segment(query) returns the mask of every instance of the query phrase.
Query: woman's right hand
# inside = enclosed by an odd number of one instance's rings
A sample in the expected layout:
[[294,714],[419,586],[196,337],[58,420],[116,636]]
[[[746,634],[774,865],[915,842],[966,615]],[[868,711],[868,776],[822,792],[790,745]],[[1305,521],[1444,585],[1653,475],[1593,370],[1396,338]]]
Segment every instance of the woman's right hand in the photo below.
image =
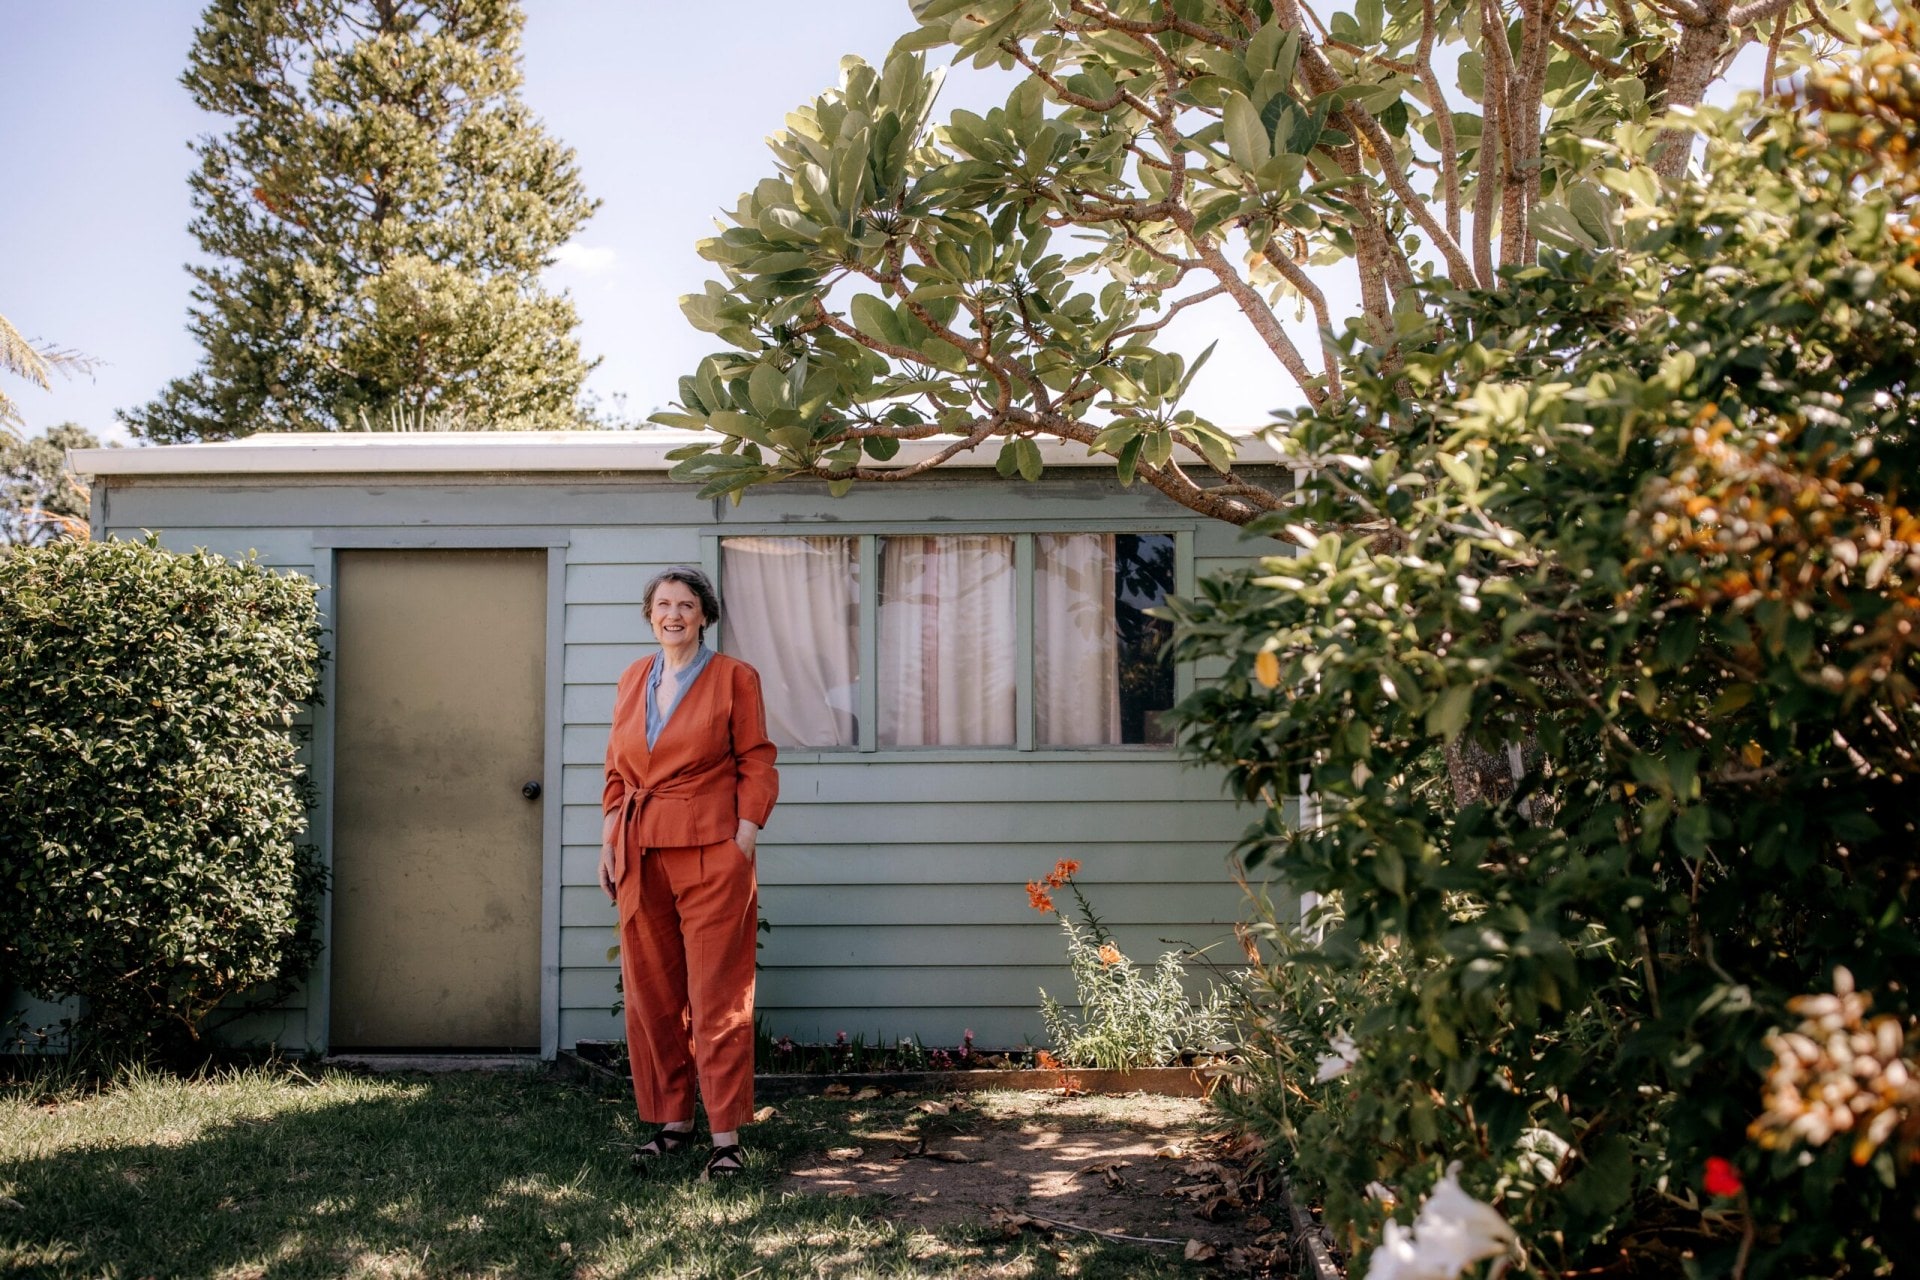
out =
[[610,900],[617,900],[617,887],[614,881],[614,839],[620,814],[617,810],[606,815],[603,824],[603,837],[598,866],[598,878],[601,887]]

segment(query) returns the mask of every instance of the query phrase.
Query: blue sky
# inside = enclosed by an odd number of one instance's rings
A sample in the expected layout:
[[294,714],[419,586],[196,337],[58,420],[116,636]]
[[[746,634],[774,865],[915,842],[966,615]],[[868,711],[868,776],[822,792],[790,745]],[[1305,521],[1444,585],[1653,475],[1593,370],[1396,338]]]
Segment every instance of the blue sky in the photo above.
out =
[[[571,291],[583,321],[578,335],[587,354],[602,361],[588,386],[605,400],[624,395],[628,412],[644,414],[672,400],[678,378],[715,344],[681,319],[676,299],[699,289],[710,273],[693,249],[740,193],[772,170],[763,142],[790,110],[837,82],[839,58],[849,52],[877,62],[912,23],[906,0],[832,0],[802,7],[785,0],[725,0],[700,6],[645,0],[526,0],[525,98],[554,134],[576,149],[586,186],[604,203],[548,274],[551,286]],[[72,419],[111,439],[123,437],[112,412],[142,404],[196,365],[200,351],[185,331],[190,281],[182,266],[197,252],[188,230],[189,140],[222,124],[196,110],[178,80],[201,7],[193,0],[0,0],[0,111],[8,143],[0,211],[0,312],[31,337],[85,353],[101,362],[93,377],[59,381],[50,394],[11,378],[7,385],[33,430]],[[1299,403],[1300,394],[1229,302],[1218,300],[1180,316],[1163,339],[1190,354],[1216,338],[1220,346],[1185,403],[1225,427],[1258,426],[1271,408]],[[1013,77],[961,67],[950,71],[936,115],[960,106],[979,111],[1003,101]],[[1344,269],[1319,275],[1337,319],[1357,311],[1353,273]],[[1298,346],[1317,364],[1314,329],[1283,304],[1281,318]],[[1736,68],[1735,84],[1756,79]]]
[[[804,7],[761,0],[690,6],[599,0],[531,0],[525,34],[526,99],[555,134],[577,150],[586,185],[604,204],[550,272],[550,284],[571,290],[582,316],[582,346],[603,361],[589,385],[605,398],[625,392],[630,409],[643,413],[672,399],[676,382],[714,343],[682,322],[675,301],[709,276],[693,248],[719,211],[771,169],[762,141],[790,110],[836,82],[843,53],[878,61],[911,20],[904,0],[840,0]],[[102,362],[94,376],[57,382],[51,394],[12,379],[8,381],[32,431],[68,419],[117,438],[113,410],[141,404],[197,363],[199,349],[185,331],[190,281],[182,267],[197,251],[189,234],[188,141],[220,124],[195,108],[178,81],[201,7],[187,0],[0,0],[0,118],[7,122],[6,196],[0,200],[0,312],[32,337],[84,352]],[[951,78],[941,103],[979,108],[1004,98],[1004,80],[963,71]]]

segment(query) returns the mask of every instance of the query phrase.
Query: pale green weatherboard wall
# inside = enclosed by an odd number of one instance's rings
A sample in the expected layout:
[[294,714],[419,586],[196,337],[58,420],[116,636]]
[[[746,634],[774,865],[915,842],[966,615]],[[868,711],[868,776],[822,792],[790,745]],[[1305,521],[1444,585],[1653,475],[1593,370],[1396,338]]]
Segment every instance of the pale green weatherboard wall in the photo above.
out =
[[[1082,883],[1130,956],[1150,957],[1176,943],[1213,944],[1212,956],[1233,961],[1232,925],[1245,914],[1226,856],[1251,815],[1224,798],[1218,775],[1183,765],[1173,754],[1135,749],[1085,752],[791,753],[781,762],[782,801],[761,843],[762,913],[773,926],[761,953],[759,1005],[770,1030],[810,1041],[840,1032],[951,1043],[969,1028],[983,1045],[1041,1039],[1036,988],[1070,996],[1057,925],[1029,908],[1023,886],[1065,856],[1082,861]],[[837,501],[810,486],[756,491],[741,506],[701,501],[657,476],[114,477],[97,488],[99,526],[117,537],[154,531],[166,547],[246,554],[278,569],[322,576],[334,545],[444,538],[446,545],[523,532],[531,545],[564,545],[565,567],[561,706],[562,794],[558,1045],[615,1034],[612,909],[594,884],[602,758],[614,684],[626,664],[649,652],[639,592],[654,570],[668,564],[713,562],[712,536],[734,528],[797,533],[919,531],[984,522],[1008,531],[1128,527],[1187,532],[1198,576],[1273,548],[1180,509],[1143,487],[1122,491],[1106,472],[1071,470],[1027,486],[973,474],[859,491]],[[289,1008],[247,1020],[239,1034],[304,1047],[317,1024],[298,997]]]

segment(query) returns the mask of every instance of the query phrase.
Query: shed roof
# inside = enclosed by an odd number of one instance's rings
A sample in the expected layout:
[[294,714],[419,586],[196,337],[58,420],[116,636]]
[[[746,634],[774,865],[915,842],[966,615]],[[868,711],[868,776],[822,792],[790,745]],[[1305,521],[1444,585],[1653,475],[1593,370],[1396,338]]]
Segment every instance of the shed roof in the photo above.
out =
[[[86,476],[225,475],[250,474],[663,472],[673,466],[666,453],[683,446],[714,439],[713,433],[675,429],[648,429],[636,431],[533,431],[358,433],[261,433],[230,441],[131,448],[70,450],[68,469]],[[1038,439],[1045,466],[1112,466],[1111,456],[1088,454],[1082,446],[1050,438]],[[952,436],[905,442],[887,466],[907,466],[954,442]],[[990,441],[978,448],[961,453],[943,465],[953,467],[992,467],[999,453],[999,441]],[[1279,465],[1280,455],[1261,438],[1246,436],[1239,447],[1242,462]]]

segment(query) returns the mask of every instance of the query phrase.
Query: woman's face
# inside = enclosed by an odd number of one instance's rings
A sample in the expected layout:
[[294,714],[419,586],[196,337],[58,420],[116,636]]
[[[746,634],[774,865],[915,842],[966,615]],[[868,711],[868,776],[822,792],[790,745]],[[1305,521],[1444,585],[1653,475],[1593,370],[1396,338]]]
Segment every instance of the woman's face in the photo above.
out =
[[707,620],[697,595],[687,584],[669,579],[655,589],[649,608],[649,620],[657,640],[662,646],[675,647],[697,642]]

